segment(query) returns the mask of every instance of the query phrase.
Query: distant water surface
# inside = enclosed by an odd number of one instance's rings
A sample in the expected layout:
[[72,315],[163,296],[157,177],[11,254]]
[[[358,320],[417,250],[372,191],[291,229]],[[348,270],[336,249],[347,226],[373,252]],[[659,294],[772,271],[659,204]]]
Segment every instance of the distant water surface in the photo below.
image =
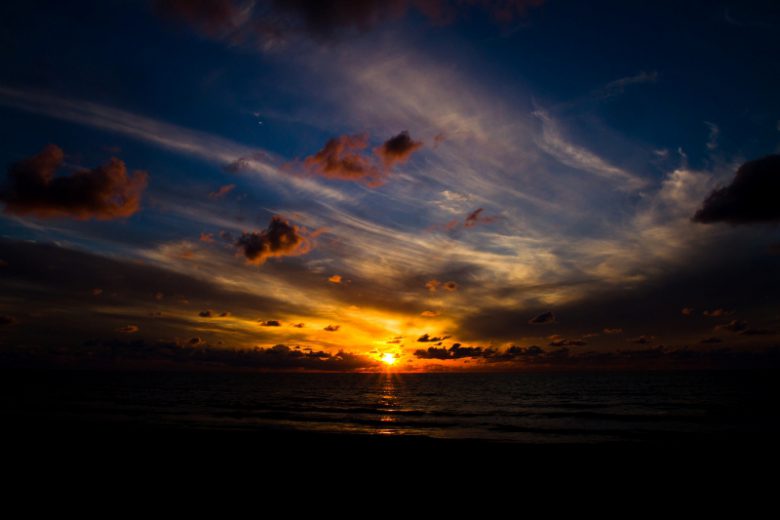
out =
[[527,443],[665,442],[704,439],[718,440],[755,435],[770,436],[780,432],[777,397],[780,389],[776,372],[702,372],[573,374],[569,373],[498,374],[449,373],[423,374],[311,374],[139,372],[9,371],[2,373],[2,412],[14,421],[53,421],[214,430],[293,430],[395,436],[401,435]]

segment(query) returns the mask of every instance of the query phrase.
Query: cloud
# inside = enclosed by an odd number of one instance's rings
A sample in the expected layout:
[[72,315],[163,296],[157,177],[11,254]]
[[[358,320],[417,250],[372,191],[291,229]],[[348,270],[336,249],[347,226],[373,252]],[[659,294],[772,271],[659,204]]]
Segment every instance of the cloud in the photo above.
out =
[[136,325],[127,325],[121,327],[117,329],[117,332],[119,332],[123,334],[133,334],[139,332],[140,328]]
[[747,322],[743,320],[736,320],[736,319],[724,324],[716,325],[714,328],[715,331],[719,331],[723,330],[727,331],[740,333],[748,330],[749,326]]
[[155,0],[155,6],[158,13],[165,18],[180,20],[192,26],[199,31],[211,36],[221,36],[227,28],[235,25],[239,10],[239,4],[231,0]]
[[14,89],[0,85],[0,104],[33,113],[120,134],[171,151],[217,164],[231,163],[237,157],[242,157],[241,168],[270,182],[275,187],[283,191],[286,187],[307,192],[315,197],[335,200],[346,200],[344,194],[312,179],[292,175],[277,166],[267,154],[249,148],[244,145],[218,136],[184,128],[164,122],[89,101],[59,97],[27,89]]
[[412,139],[407,131],[404,131],[384,142],[383,145],[375,149],[375,154],[380,158],[386,169],[390,169],[397,164],[401,164],[407,161],[413,152],[422,147],[423,143]]
[[280,321],[276,320],[260,320],[259,322],[260,326],[267,327],[277,327],[281,326],[281,325]]
[[624,329],[620,328],[604,328],[603,331],[604,334],[611,335],[622,334]]
[[381,365],[377,360],[365,355],[342,351],[332,353],[303,346],[275,345],[270,347],[232,348],[212,344],[200,337],[189,337],[185,339],[149,341],[140,340],[89,340],[74,348],[58,349],[54,352],[43,348],[29,349],[9,349],[0,353],[3,360],[15,365],[46,366],[61,364],[68,366],[88,366],[112,368],[121,365],[179,369],[183,367],[207,367],[241,369],[337,371],[348,371],[369,369]]
[[707,317],[713,317],[717,318],[727,316],[733,314],[734,311],[721,308],[710,310],[704,310],[702,314]]
[[310,173],[327,178],[351,181],[364,181],[370,186],[376,186],[382,183],[384,176],[388,173],[398,164],[402,164],[410,157],[413,152],[422,146],[421,142],[413,141],[406,130],[396,136],[389,139],[382,145],[374,150],[376,158],[364,153],[369,143],[367,134],[347,135],[331,138],[319,152],[304,159],[304,165]]
[[528,324],[547,324],[556,322],[556,318],[554,314],[550,311],[548,311],[535,316],[528,320]]
[[10,166],[7,172],[7,182],[0,190],[0,200],[4,202],[6,213],[18,215],[32,215],[38,217],[66,217],[81,220],[91,219],[106,220],[128,217],[139,211],[141,195],[146,187],[148,174],[139,170],[128,176],[124,162],[112,157],[108,163],[90,170],[84,169],[76,171],[67,176],[55,176],[56,171],[63,164],[64,156],[63,151],[55,145],[48,145],[38,154]]
[[449,338],[451,336],[434,337],[430,336],[427,332],[417,339],[417,342],[438,342],[443,341]]
[[303,323],[297,323],[290,325],[295,328],[304,328],[305,326],[305,324]]
[[474,227],[480,224],[489,224],[495,222],[498,218],[494,216],[483,215],[483,208],[478,208],[478,209],[470,213],[466,218],[464,222],[464,227],[469,228]]
[[268,50],[302,36],[321,42],[331,41],[350,32],[366,32],[383,23],[401,19],[411,12],[415,12],[437,25],[451,23],[461,16],[468,16],[474,10],[485,12],[495,21],[504,24],[524,15],[529,8],[541,5],[543,0],[407,0],[279,0],[258,0],[251,2],[241,2],[237,0],[155,0],[156,11],[162,17],[183,22],[205,36],[256,46]]
[[641,335],[641,336],[628,340],[630,342],[635,344],[639,344],[643,345],[647,344],[651,344],[655,338],[652,336],[645,335]]
[[492,356],[496,352],[491,349],[484,349],[481,347],[464,347],[459,343],[455,343],[448,349],[443,347],[439,348],[434,347],[430,347],[426,349],[419,349],[414,352],[415,357],[422,359],[429,359],[448,360],[468,358],[479,358]]
[[452,281],[445,282],[441,282],[436,279],[431,279],[425,283],[425,287],[431,292],[437,292],[440,288],[448,292],[453,292],[457,290],[459,286],[456,282]]
[[335,332],[339,330],[340,329],[340,325],[327,325],[323,330],[330,332]]
[[694,314],[695,309],[691,307],[686,307],[681,309],[681,314],[685,316],[690,316]]
[[710,337],[703,339],[698,343],[705,344],[718,344],[723,342],[723,340],[717,337]]
[[587,345],[587,342],[580,340],[571,340],[561,338],[563,339],[557,339],[550,342],[549,346],[561,347],[568,346],[582,346]]
[[421,312],[420,316],[430,318],[437,317],[441,314],[440,313],[436,311],[427,310],[422,312]]
[[198,314],[199,317],[208,318],[213,317],[213,312],[210,310],[202,310],[204,311],[200,311]]
[[304,164],[310,172],[327,178],[352,181],[367,180],[372,184],[379,182],[382,174],[371,158],[360,153],[368,146],[368,135],[357,135],[351,136],[345,135],[330,139],[320,151],[304,160]]
[[632,173],[611,164],[592,152],[568,140],[561,131],[556,121],[544,110],[538,110],[533,113],[541,122],[542,132],[538,144],[540,148],[560,163],[575,169],[593,174],[620,184],[622,188],[630,191],[637,190],[647,185],[645,180]]
[[734,225],[738,225],[780,221],[780,155],[771,155],[746,163],[739,167],[733,180],[729,185],[717,188],[709,194],[692,218],[693,222],[704,223],[724,222]]
[[757,329],[749,328],[740,332],[741,335],[748,336],[762,336],[773,335],[777,332],[769,329]]
[[329,282],[335,284],[341,284],[342,280],[342,279],[341,275],[335,274],[331,276],[328,279]]
[[0,326],[7,325],[13,325],[18,323],[17,319],[11,316],[7,315],[0,315]]
[[235,245],[241,250],[249,264],[262,265],[266,259],[271,257],[294,256],[304,254],[310,251],[311,247],[309,239],[295,225],[291,225],[280,216],[273,216],[268,228],[259,232],[243,233],[238,239]]
[[217,190],[213,192],[209,193],[209,197],[215,199],[219,199],[224,197],[235,189],[236,185],[234,184],[228,184],[222,186]]

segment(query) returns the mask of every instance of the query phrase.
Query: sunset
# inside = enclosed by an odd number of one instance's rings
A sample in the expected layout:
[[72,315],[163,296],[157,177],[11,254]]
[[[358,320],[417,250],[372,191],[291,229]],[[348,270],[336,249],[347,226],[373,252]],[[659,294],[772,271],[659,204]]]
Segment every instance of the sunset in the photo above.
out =
[[332,438],[395,438],[516,444],[681,443],[769,437],[780,432],[774,395],[780,361],[780,7],[776,2],[577,2],[569,0],[266,0],[10,1],[0,5],[0,132],[0,366],[3,410],[20,428],[79,431],[87,424],[118,430],[214,430]]

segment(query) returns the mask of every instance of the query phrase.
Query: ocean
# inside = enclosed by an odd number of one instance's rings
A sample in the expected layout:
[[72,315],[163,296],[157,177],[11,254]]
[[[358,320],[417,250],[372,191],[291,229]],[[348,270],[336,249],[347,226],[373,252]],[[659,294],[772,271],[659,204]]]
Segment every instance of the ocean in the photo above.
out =
[[730,371],[618,373],[442,373],[410,374],[145,372],[63,371],[3,371],[0,404],[7,425],[41,425],[54,430],[62,425],[88,430],[92,427],[157,431],[268,432],[306,432],[312,434],[341,434],[362,437],[402,437],[439,440],[467,440],[493,443],[554,444],[653,443],[747,439],[773,439],[780,430],[777,401],[780,382],[776,371]]

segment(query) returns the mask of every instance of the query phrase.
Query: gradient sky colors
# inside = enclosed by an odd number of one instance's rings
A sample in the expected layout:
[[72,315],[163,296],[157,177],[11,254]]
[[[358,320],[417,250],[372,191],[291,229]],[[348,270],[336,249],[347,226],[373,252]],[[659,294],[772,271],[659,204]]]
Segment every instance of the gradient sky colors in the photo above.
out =
[[391,358],[395,370],[720,366],[776,363],[780,341],[780,120],[780,11],[775,2],[578,2],[559,0],[345,2],[208,0],[115,2],[5,2],[0,9],[0,116],[2,179],[0,183],[0,351],[7,362],[69,365],[214,366],[257,369],[382,370]]

